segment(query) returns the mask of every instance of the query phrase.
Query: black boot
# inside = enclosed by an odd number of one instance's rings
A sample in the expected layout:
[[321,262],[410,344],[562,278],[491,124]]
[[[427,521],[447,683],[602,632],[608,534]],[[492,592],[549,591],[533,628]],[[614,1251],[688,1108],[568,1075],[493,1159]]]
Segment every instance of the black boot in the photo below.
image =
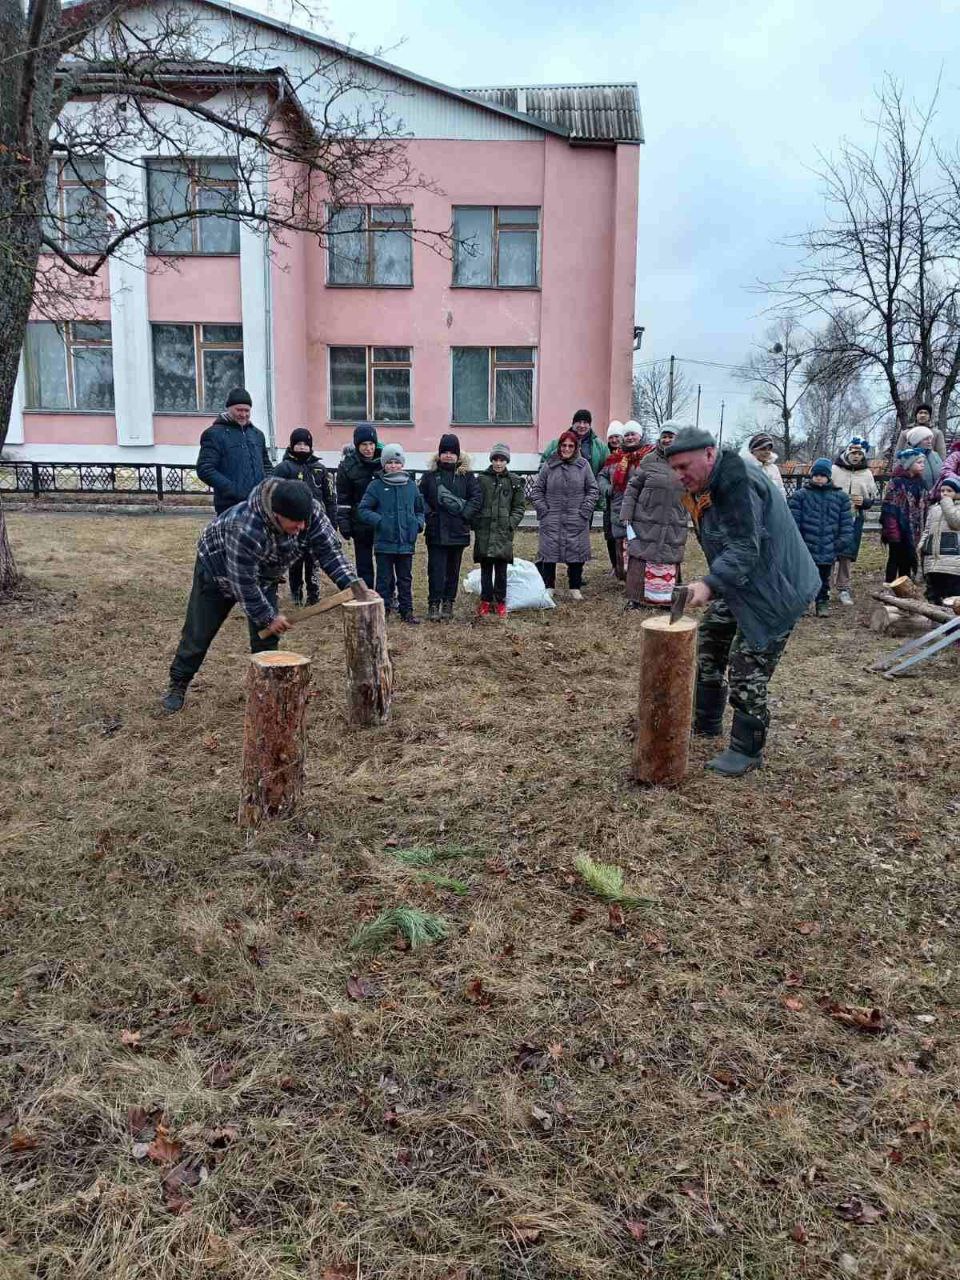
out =
[[448,621],[452,621],[454,616],[454,601],[442,601],[440,608],[440,614],[441,620]]
[[161,701],[161,706],[164,712],[172,714],[180,711],[183,707],[189,682],[171,680],[168,688]]
[[739,777],[762,766],[763,760],[762,754],[768,730],[762,720],[735,709],[732,723],[730,743],[727,749],[708,763],[706,768],[726,777]]
[[716,685],[707,685],[697,682],[695,697],[695,710],[693,733],[698,736],[718,737],[723,733],[723,716],[726,704],[728,688],[726,684]]
[[434,622],[438,622],[441,620],[440,609],[441,607],[439,602],[428,602],[428,621]]

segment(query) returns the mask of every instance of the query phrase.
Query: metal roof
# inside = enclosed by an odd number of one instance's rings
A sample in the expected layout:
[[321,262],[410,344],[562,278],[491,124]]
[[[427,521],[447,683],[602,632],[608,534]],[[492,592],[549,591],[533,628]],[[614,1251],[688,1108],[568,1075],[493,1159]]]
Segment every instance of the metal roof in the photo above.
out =
[[633,83],[615,84],[575,84],[531,86],[466,88],[462,92],[487,104],[511,110],[562,130],[573,140],[642,143],[644,139],[637,84]]

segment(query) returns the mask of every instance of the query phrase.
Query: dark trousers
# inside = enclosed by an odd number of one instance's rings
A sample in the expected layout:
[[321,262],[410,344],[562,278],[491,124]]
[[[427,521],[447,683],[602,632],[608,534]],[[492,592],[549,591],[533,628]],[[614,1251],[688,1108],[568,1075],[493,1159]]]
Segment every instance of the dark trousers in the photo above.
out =
[[376,551],[376,591],[382,598],[388,611],[396,594],[399,604],[399,612],[402,618],[413,613],[412,581],[413,563],[413,554],[399,554]]
[[700,685],[719,687],[729,680],[730,702],[735,709],[759,719],[765,726],[769,724],[768,685],[789,639],[790,631],[775,638],[765,647],[752,646],[745,639],[734,616],[724,601],[716,600],[704,611],[698,633],[697,666],[697,680]]
[[[198,559],[195,565],[192,587],[187,606],[186,616],[177,650],[170,668],[170,681],[180,684],[189,683],[199,669],[210,646],[234,605],[234,600],[223,595],[216,583],[207,573]],[[279,639],[276,635],[262,639],[258,636],[256,626],[248,622],[251,652],[259,652],[278,648]],[[277,591],[275,586],[263,588],[273,607],[277,608]]]
[[289,570],[289,583],[291,594],[298,599],[302,596],[304,580],[306,578],[306,595],[308,604],[312,604],[319,600],[320,593],[319,574],[317,565],[311,553],[307,550],[302,557],[292,563]]
[[916,556],[912,547],[906,547],[902,544],[897,543],[888,545],[888,556],[885,577],[887,583],[894,581],[897,577],[906,576],[913,577],[917,568]]
[[619,549],[619,541],[610,535],[605,537],[605,541],[611,566],[619,575],[622,568],[622,559]]
[[[572,590],[582,588],[584,566],[583,563],[567,564],[568,587]],[[556,563],[546,562],[539,562],[537,566],[546,588],[553,589],[556,583]]]
[[826,564],[818,564],[817,566],[821,580],[821,586],[816,598],[817,602],[824,602],[829,601],[830,595],[830,587],[833,568],[833,562]]
[[371,590],[375,588],[375,574],[374,561],[373,538],[362,538],[355,535],[353,540],[357,574]]
[[428,599],[431,604],[454,601],[457,595],[462,558],[465,548],[461,546],[443,546],[427,543],[428,561],[427,567],[428,577]]
[[481,600],[490,603],[506,603],[508,562],[502,559],[480,558],[481,582]]

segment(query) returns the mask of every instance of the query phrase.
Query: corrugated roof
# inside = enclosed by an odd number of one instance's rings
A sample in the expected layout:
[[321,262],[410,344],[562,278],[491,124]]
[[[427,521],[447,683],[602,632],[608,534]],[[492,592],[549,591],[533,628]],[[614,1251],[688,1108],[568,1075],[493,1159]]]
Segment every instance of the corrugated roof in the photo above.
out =
[[510,110],[563,130],[572,140],[629,142],[640,143],[644,141],[637,84],[633,83],[601,84],[481,87],[463,89],[464,93],[485,103]]

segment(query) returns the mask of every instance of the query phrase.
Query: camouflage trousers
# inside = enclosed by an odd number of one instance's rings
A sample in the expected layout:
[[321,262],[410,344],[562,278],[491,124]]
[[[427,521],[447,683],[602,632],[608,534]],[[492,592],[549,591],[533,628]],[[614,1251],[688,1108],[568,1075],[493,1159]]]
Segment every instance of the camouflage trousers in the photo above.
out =
[[776,668],[791,634],[792,628],[763,647],[751,646],[745,639],[732,613],[722,600],[715,600],[706,610],[699,626],[697,660],[699,684],[717,687],[728,681],[732,707],[763,721],[764,726],[769,724],[770,717],[767,702],[768,683]]

